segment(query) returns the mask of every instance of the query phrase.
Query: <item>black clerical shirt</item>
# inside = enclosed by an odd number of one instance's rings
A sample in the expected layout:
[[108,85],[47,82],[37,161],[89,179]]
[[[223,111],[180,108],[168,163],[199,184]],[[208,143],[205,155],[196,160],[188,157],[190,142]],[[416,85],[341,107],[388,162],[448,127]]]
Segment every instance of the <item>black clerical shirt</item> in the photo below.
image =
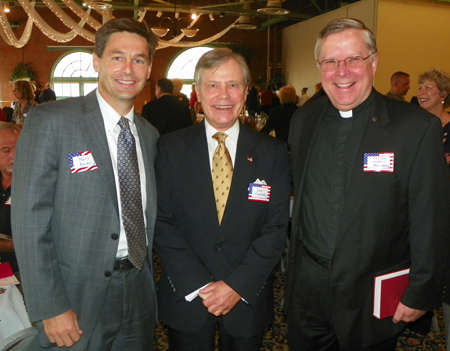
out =
[[366,125],[372,114],[372,94],[366,101],[352,111],[352,117],[346,118],[341,117],[340,112],[329,102],[324,114],[319,124],[317,133],[310,152],[310,157],[308,162],[301,207],[301,225],[300,238],[307,249],[315,255],[330,262],[335,248],[335,243],[346,199],[346,195],[355,161],[356,156]]

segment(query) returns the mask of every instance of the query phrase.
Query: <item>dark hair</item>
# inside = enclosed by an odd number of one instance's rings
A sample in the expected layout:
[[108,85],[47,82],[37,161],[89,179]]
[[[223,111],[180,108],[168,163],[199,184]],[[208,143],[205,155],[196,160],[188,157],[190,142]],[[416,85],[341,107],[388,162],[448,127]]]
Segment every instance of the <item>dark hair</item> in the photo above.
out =
[[129,32],[143,37],[147,42],[149,63],[151,63],[158,43],[158,39],[149,29],[146,23],[137,21],[131,18],[116,18],[105,23],[97,32],[95,38],[95,46],[94,51],[97,56],[101,58],[111,35],[120,32]]
[[247,87],[251,82],[251,75],[248,67],[244,59],[240,54],[234,53],[231,49],[227,48],[216,48],[216,49],[209,51],[202,55],[197,64],[195,68],[194,77],[195,84],[199,87],[201,86],[201,77],[204,70],[212,69],[217,68],[221,66],[231,60],[235,60],[241,69],[244,79],[244,83]]
[[391,83],[393,83],[393,82],[398,80],[403,77],[410,77],[410,75],[409,74],[402,71],[398,71],[394,73],[391,77]]
[[157,84],[165,94],[166,93],[172,94],[174,87],[173,83],[170,79],[164,78],[162,78],[158,80]]

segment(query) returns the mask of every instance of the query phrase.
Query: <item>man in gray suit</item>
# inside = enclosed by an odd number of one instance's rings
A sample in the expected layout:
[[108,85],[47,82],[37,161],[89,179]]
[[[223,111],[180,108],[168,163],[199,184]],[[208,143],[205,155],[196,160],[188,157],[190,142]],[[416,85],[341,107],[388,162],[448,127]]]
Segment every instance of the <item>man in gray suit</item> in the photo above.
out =
[[[38,326],[41,346],[46,348],[69,347],[73,350],[116,350],[139,351],[151,349],[155,322],[155,295],[151,259],[152,244],[156,205],[155,183],[153,164],[156,152],[157,131],[153,127],[134,112],[134,99],[141,91],[150,74],[151,64],[157,41],[146,25],[133,20],[124,18],[109,21],[97,32],[93,63],[98,75],[98,89],[84,97],[64,100],[39,106],[29,115],[17,146],[13,193],[15,203],[12,210],[13,231],[29,317]],[[132,190],[123,183],[136,185]]]

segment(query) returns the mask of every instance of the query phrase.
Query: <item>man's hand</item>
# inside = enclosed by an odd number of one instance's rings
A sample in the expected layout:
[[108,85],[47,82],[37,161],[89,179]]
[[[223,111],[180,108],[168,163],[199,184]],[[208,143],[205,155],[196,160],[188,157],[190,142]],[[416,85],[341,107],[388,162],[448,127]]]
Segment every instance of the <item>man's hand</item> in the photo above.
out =
[[80,340],[80,336],[83,332],[79,327],[77,317],[73,311],[70,310],[62,314],[49,319],[43,320],[44,329],[47,336],[50,342],[55,344],[56,343],[58,347],[70,347]]
[[398,323],[402,321],[407,323],[412,322],[416,320],[425,314],[425,311],[413,309],[406,306],[400,302],[398,303],[397,309],[393,317],[393,321],[394,323]]
[[241,299],[241,296],[235,292],[232,288],[222,281],[210,283],[206,288],[200,290],[199,295],[203,300],[203,304],[208,310],[208,312],[216,316],[224,315],[228,314]]

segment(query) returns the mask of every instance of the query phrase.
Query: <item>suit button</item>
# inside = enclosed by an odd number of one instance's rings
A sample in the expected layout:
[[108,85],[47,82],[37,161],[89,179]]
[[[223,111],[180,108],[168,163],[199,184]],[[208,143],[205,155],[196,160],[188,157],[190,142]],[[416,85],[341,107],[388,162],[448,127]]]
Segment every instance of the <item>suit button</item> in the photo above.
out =
[[111,277],[112,274],[111,271],[105,271],[104,274],[105,277],[107,278]]
[[113,233],[112,235],[111,233],[111,239],[114,240],[118,240],[119,236],[117,233]]
[[221,250],[222,252],[222,246],[220,245],[216,245],[215,247],[216,251],[220,252]]

